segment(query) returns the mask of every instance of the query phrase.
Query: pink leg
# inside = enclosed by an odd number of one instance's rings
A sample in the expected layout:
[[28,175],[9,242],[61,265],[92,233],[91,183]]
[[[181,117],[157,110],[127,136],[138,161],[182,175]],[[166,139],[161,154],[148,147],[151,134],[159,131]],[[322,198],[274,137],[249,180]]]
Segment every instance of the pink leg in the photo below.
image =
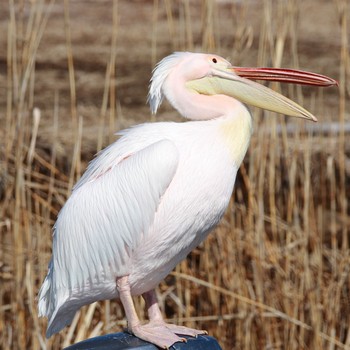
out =
[[165,323],[160,310],[159,307],[156,294],[154,290],[150,290],[152,291],[147,292],[142,295],[146,303],[148,309],[148,313],[150,321],[150,324],[155,324],[164,326],[172,332],[176,334],[185,335],[196,337],[200,334],[207,334],[207,332],[203,330],[198,330],[182,326],[179,326],[172,324]]
[[151,322],[142,326],[137,315],[133,302],[130,291],[130,287],[128,279],[128,276],[124,276],[116,279],[116,283],[117,289],[119,293],[119,296],[124,308],[128,324],[128,331],[133,334],[139,338],[154,344],[164,349],[167,349],[176,342],[185,341],[185,339],[179,337],[168,329],[163,323]]

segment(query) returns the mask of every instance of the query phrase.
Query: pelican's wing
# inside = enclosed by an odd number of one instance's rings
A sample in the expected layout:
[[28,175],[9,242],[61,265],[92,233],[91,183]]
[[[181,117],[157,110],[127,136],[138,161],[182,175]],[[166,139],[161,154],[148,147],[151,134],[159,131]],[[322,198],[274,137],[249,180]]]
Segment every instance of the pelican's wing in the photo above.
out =
[[84,183],[75,189],[60,213],[54,228],[53,255],[49,268],[49,273],[42,287],[39,297],[39,313],[50,318],[47,332],[48,336],[58,331],[71,322],[76,310],[83,305],[108,296],[103,291],[104,285],[115,293],[114,281],[117,276],[122,276],[128,273],[128,259],[133,250],[147,234],[162,197],[174,177],[178,164],[178,150],[170,140],[161,140],[135,153],[125,157],[116,165],[112,164],[105,168],[105,172]]

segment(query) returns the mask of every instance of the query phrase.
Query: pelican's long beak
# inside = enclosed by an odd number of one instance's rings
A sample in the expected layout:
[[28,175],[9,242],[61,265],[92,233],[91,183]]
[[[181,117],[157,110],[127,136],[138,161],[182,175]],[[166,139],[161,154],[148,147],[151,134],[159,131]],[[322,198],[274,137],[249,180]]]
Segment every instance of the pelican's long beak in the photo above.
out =
[[298,70],[270,68],[256,68],[233,67],[225,69],[216,69],[212,76],[208,76],[201,79],[190,81],[186,83],[187,88],[202,94],[212,95],[219,94],[224,94],[235,98],[243,103],[286,115],[317,121],[316,117],[296,103],[275,91],[248,79],[273,81],[309,85],[325,87],[328,86],[337,85],[337,81],[322,75]]

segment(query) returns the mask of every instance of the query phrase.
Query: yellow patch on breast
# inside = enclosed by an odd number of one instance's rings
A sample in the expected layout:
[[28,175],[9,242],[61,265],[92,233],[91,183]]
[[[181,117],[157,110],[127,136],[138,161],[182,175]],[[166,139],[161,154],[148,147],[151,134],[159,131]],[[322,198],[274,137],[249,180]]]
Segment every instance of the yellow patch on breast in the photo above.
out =
[[235,114],[236,115],[224,118],[220,124],[220,134],[234,161],[238,167],[239,167],[242,162],[245,155],[250,142],[252,131],[252,119],[250,113],[242,104],[242,108],[235,111]]

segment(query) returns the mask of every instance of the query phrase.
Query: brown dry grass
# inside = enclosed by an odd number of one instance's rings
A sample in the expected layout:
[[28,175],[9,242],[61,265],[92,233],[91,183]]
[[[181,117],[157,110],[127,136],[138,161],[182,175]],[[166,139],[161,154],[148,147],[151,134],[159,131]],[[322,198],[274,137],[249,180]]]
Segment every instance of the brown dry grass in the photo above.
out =
[[[80,310],[71,326],[48,341],[43,338],[47,320],[38,319],[36,297],[50,258],[51,228],[74,183],[96,151],[113,140],[113,133],[121,127],[151,119],[145,102],[151,69],[155,62],[173,50],[193,50],[210,51],[229,57],[237,65],[266,65],[298,67],[323,73],[339,79],[339,95],[336,89],[318,90],[306,88],[289,87],[284,91],[319,117],[319,129],[296,120],[288,120],[255,110],[255,132],[250,149],[240,172],[234,194],[226,216],[214,234],[189,256],[159,288],[161,303],[166,316],[175,322],[206,329],[220,340],[223,349],[350,349],[350,261],[349,238],[350,151],[346,139],[349,135],[349,7],[347,0],[229,1],[79,1],[10,0],[1,4],[0,73],[0,122],[0,349],[57,349],[88,337],[119,330],[124,325],[122,309],[116,301],[98,302]],[[158,119],[177,119],[176,114],[165,104]],[[136,300],[140,314],[144,317],[143,304]]]

